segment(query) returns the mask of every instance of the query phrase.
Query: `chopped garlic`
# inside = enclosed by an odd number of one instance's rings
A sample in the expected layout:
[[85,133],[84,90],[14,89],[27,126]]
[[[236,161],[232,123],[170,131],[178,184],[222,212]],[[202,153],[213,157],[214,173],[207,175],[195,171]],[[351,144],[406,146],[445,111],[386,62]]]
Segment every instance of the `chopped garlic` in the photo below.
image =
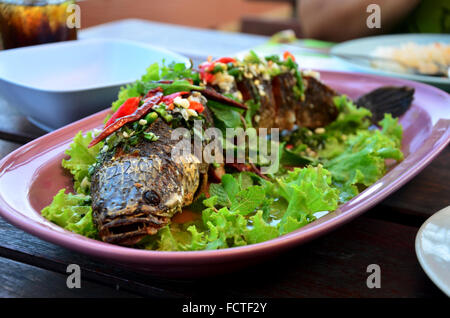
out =
[[189,116],[186,109],[183,108],[180,110],[179,111],[183,117],[184,119],[184,120],[188,121],[189,120]]
[[147,120],[143,119],[140,119],[138,123],[143,126],[147,124]]
[[237,99],[242,101],[243,99],[242,93],[238,90],[233,93],[233,97],[237,98]]
[[320,80],[320,73],[309,69],[307,70],[303,70],[302,73],[303,75],[312,77],[318,80]]
[[233,76],[232,76],[227,73],[216,73],[214,79],[212,83],[214,85],[218,85],[220,89],[221,89],[223,93],[229,93],[233,87],[235,83],[235,80]]
[[185,108],[185,109],[189,107],[190,103],[188,102],[190,101],[184,98],[182,98],[178,96],[174,99],[173,103],[177,106],[180,107]]
[[186,110],[190,118],[192,116],[197,117],[198,115],[198,114],[195,110],[191,109],[188,109]]
[[325,128],[321,127],[317,128],[315,130],[316,135],[317,134],[321,134],[325,133]]
[[253,75],[249,72],[244,72],[243,74],[245,78],[249,78],[249,79],[253,78]]

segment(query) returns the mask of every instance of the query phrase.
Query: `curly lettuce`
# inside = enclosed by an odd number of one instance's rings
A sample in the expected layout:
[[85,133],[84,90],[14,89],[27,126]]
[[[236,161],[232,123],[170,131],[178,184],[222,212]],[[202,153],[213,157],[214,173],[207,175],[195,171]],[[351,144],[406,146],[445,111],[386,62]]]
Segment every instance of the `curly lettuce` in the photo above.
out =
[[[179,226],[167,226],[159,233],[159,237],[156,243],[156,250],[185,250],[220,249],[253,244],[269,240],[297,229],[315,220],[314,213],[319,212],[336,210],[338,203],[338,190],[331,187],[331,174],[320,165],[318,167],[296,168],[284,177],[280,177],[273,183],[248,173],[243,173],[235,175],[225,174],[220,184],[212,184],[210,190],[211,197],[203,201],[205,208],[201,214],[201,224],[186,225],[184,236],[180,236]],[[147,248],[155,249],[155,244],[153,240]],[[275,217],[280,214],[281,218]]]
[[102,142],[88,149],[88,145],[93,138],[92,132],[88,132],[85,136],[80,131],[74,138],[69,148],[65,152],[70,158],[62,160],[62,166],[70,171],[73,177],[75,194],[69,193],[65,193],[65,189],[61,189],[54,197],[52,203],[41,211],[42,216],[60,226],[68,230],[87,237],[96,238],[97,234],[97,230],[93,222],[90,195],[90,177],[89,168],[96,162],[96,158],[100,150],[104,146]]
[[52,203],[41,211],[42,216],[65,229],[90,238],[97,238],[97,229],[94,224],[92,216],[92,209],[90,205],[90,196],[82,194],[77,194],[65,193],[65,189],[61,189],[53,199]]
[[386,173],[386,159],[393,159],[397,161],[403,160],[403,154],[400,148],[402,136],[402,131],[401,127],[398,123],[398,119],[394,119],[388,113],[380,123],[382,130],[358,130],[355,135],[350,135],[344,143],[344,146],[339,148],[330,160],[324,160],[324,166],[332,173],[333,182],[341,191],[341,198],[342,202],[346,202],[359,193],[359,189],[363,189],[373,184]]
[[68,149],[64,152],[71,158],[62,160],[62,168],[68,169],[73,176],[74,182],[74,191],[77,193],[90,194],[90,182],[89,167],[96,163],[97,156],[103,146],[103,141],[90,148],[88,148],[89,143],[93,140],[93,134],[90,130],[84,136],[80,130],[74,138]]

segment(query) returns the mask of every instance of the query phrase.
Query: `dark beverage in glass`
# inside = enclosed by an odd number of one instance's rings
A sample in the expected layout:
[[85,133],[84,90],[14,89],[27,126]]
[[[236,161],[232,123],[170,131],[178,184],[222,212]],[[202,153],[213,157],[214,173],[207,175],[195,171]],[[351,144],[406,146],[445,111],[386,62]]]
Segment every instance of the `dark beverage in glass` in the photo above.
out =
[[68,6],[75,3],[75,1],[63,1],[21,0],[0,0],[0,31],[2,36],[3,48],[7,49],[32,45],[61,41],[72,40],[76,40],[77,36],[77,32],[75,27],[69,27],[67,21],[73,13]]

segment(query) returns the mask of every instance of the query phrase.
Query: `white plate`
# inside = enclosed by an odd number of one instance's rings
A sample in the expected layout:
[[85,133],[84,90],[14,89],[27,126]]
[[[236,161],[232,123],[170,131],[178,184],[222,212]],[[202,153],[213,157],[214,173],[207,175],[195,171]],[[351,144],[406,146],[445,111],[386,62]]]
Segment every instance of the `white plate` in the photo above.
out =
[[417,257],[423,269],[430,278],[446,295],[450,297],[450,206],[434,214],[422,225],[417,234],[415,244]]
[[[450,44],[450,34],[394,34],[392,35],[388,35],[374,36],[343,42],[334,46],[330,52],[340,54],[348,54],[371,55],[379,47],[395,47],[410,42],[422,45],[438,42],[448,44]],[[448,78],[398,73],[374,68],[370,66],[366,66],[358,63],[354,63],[347,60],[343,60],[348,64],[370,73],[387,76],[392,76],[412,80],[423,82],[440,88],[445,90],[450,91],[450,79]]]
[[148,66],[155,62],[161,62],[163,57],[168,64],[172,61],[189,63],[185,57],[167,50],[142,43],[124,40],[103,39],[82,40],[54,43],[7,50],[0,52],[0,94],[13,106],[20,110],[34,122],[43,128],[48,130],[57,128],[110,106],[111,102],[115,100],[120,86],[133,82],[140,77]]

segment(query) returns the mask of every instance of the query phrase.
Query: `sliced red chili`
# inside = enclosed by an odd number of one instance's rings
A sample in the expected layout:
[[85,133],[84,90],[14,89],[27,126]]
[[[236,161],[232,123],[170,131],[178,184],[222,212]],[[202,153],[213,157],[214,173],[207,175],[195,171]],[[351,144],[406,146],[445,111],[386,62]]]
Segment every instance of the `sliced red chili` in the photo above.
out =
[[158,87],[154,88],[148,91],[146,95],[144,96],[144,100],[150,97],[152,97],[156,95],[156,93],[161,92],[163,92],[163,89],[161,87]]
[[294,61],[295,63],[295,58],[289,51],[285,51],[283,54],[283,56],[284,60],[288,60],[286,59],[291,58],[293,62]]
[[198,113],[202,113],[204,110],[204,105],[199,102],[194,101],[190,101],[189,109],[195,110]]
[[131,97],[133,98],[128,98],[117,110],[112,116],[106,123],[104,127],[106,127],[113,123],[119,118],[132,114],[139,106],[140,101],[140,97]]
[[175,98],[178,97],[182,97],[184,95],[188,95],[189,93],[190,92],[181,91],[183,92],[178,92],[168,95],[167,95],[162,98],[162,102],[163,102],[167,105],[168,105],[172,104]]
[[200,79],[206,82],[207,83],[211,83],[214,79],[214,74],[210,73],[211,69],[212,71],[211,66],[214,64],[210,62],[205,62],[199,65],[199,71]]
[[211,83],[214,79],[214,74],[211,73],[218,62],[219,63],[227,64],[230,63],[234,63],[238,62],[233,58],[227,57],[223,57],[211,62],[209,61],[208,61],[201,64],[199,66],[200,79],[206,81],[207,83]]
[[238,102],[219,93],[213,89],[209,87],[204,87],[206,88],[200,91],[199,92],[208,99],[220,102],[224,104],[243,109],[247,110],[248,108],[246,105]]
[[221,58],[220,58],[214,61],[214,63],[222,63],[226,64],[230,63],[234,63],[238,62],[233,58],[227,57],[223,57]]
[[105,128],[103,130],[99,135],[92,140],[88,146],[89,148],[95,145],[106,138],[117,130],[119,129],[127,123],[136,121],[140,119],[148,113],[153,107],[161,102],[163,94],[161,89],[156,92],[154,96],[150,97],[145,100],[143,105],[136,109],[135,112],[129,115],[119,118],[114,122]]

